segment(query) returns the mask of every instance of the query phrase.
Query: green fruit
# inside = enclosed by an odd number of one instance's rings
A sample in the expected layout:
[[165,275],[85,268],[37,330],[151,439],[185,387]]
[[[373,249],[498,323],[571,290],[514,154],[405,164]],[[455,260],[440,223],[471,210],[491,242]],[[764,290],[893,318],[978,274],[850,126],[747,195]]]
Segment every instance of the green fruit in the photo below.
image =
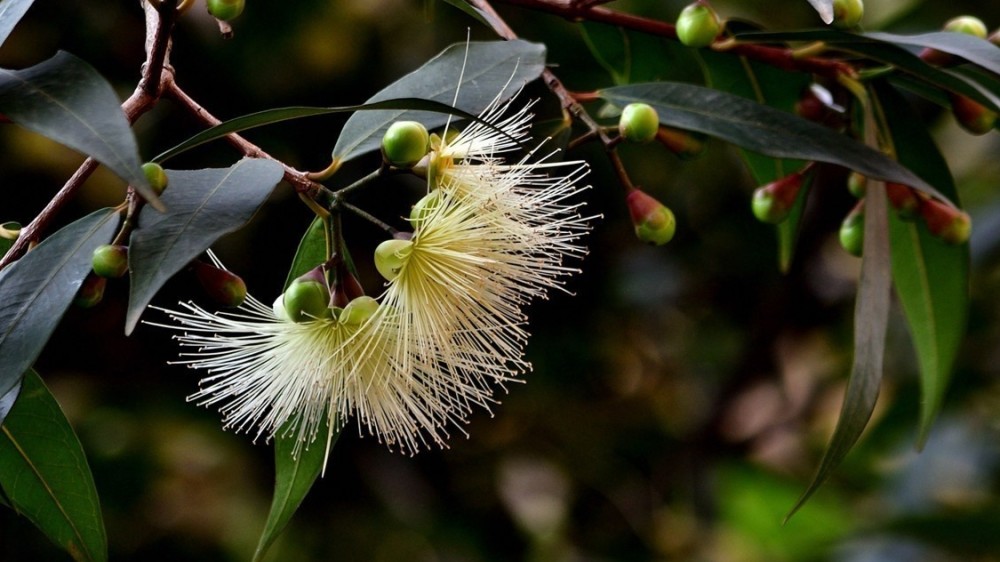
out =
[[681,43],[690,47],[704,47],[709,45],[714,41],[721,31],[722,25],[717,15],[711,7],[700,3],[695,3],[689,5],[682,10],[676,22],[676,33]]
[[860,257],[863,252],[864,230],[864,214],[862,210],[856,209],[849,214],[842,223],[839,232],[839,240],[842,247],[851,255]]
[[157,195],[161,194],[167,186],[168,182],[167,176],[163,168],[159,164],[152,162],[148,162],[142,165],[142,170],[150,186]]
[[429,135],[427,129],[420,123],[413,121],[397,121],[390,126],[383,137],[381,148],[385,160],[394,166],[401,168],[411,168],[421,160],[427,153],[429,149]]
[[371,317],[377,311],[379,304],[375,299],[369,296],[363,296],[354,299],[343,309],[339,316],[339,320],[341,324],[352,327],[357,327],[361,325]]
[[850,193],[856,198],[860,199],[865,196],[867,184],[867,178],[863,175],[857,172],[851,172],[848,177],[847,186]]
[[834,25],[843,28],[853,28],[860,24],[864,13],[864,6],[862,0],[834,0],[833,4],[834,20]]
[[983,39],[987,37],[988,31],[986,26],[982,20],[973,16],[963,15],[951,19],[943,25],[943,30],[946,31],[967,34]]
[[633,142],[644,143],[652,141],[656,136],[659,125],[659,119],[656,110],[648,104],[640,103],[633,103],[626,106],[621,115],[619,123],[619,132],[624,139]]
[[128,271],[128,250],[126,246],[105,244],[98,247],[94,250],[92,258],[92,267],[95,274],[101,277],[108,278],[116,278],[121,277]]
[[396,278],[406,263],[412,250],[413,243],[409,240],[394,238],[383,242],[376,248],[374,260],[376,268],[383,277],[387,280],[392,280]]
[[329,307],[330,295],[328,286],[321,268],[317,268],[296,279],[290,284],[284,293],[282,303],[286,316],[294,322],[301,323],[329,317],[331,313]]
[[783,205],[767,187],[762,187],[755,190],[752,199],[752,211],[754,215],[759,221],[770,224],[778,224],[788,217],[789,209]]
[[209,14],[220,20],[226,21],[230,21],[242,14],[245,6],[245,0],[206,0],[206,4]]
[[409,219],[411,224],[415,229],[420,227],[435,211],[441,204],[440,190],[433,190],[422,198],[416,203],[412,207]]
[[95,306],[102,300],[106,285],[106,279],[95,274],[88,274],[78,291],[73,301],[76,306],[83,308],[91,308]]

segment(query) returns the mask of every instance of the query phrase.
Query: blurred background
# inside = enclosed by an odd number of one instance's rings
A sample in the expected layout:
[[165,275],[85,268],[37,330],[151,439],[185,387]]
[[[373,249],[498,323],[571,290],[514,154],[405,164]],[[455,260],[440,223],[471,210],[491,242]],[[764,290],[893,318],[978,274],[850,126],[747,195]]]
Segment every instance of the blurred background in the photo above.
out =
[[[275,561],[819,561],[839,562],[1000,560],[1000,439],[1000,219],[998,135],[966,136],[940,108],[918,105],[949,161],[974,222],[971,319],[945,407],[922,454],[914,450],[919,395],[915,359],[900,309],[893,308],[882,396],[867,434],[820,492],[784,527],[781,521],[810,480],[836,420],[850,363],[853,297],[860,262],[839,248],[835,231],[852,204],[843,170],[825,168],[813,191],[797,254],[787,275],[779,273],[773,228],[755,221],[748,209],[754,183],[733,147],[712,140],[702,157],[684,162],[659,146],[622,147],[632,179],[678,214],[678,237],[665,247],[647,247],[634,240],[620,188],[599,147],[584,147],[568,155],[592,162],[588,212],[603,215],[588,240],[590,251],[567,290],[532,306],[528,357],[536,367],[523,382],[497,391],[501,405],[473,416],[466,437],[455,434],[446,449],[401,456],[347,425],[321,478],[268,558]],[[106,518],[112,561],[249,561],[267,514],[273,482],[272,448],[221,430],[218,413],[187,402],[200,374],[168,363],[178,352],[167,332],[146,325],[123,337],[127,280],[114,280],[98,308],[70,310],[36,366],[79,433],[90,460]],[[447,3],[410,0],[250,0],[231,40],[223,40],[200,2],[178,24],[172,58],[179,84],[222,119],[276,106],[357,104],[452,43],[494,35]],[[143,16],[139,3],[38,0],[0,52],[0,68],[24,68],[65,49],[90,62],[126,97],[134,87],[143,58]],[[248,227],[218,243],[217,252],[263,302],[276,297],[311,214],[283,184]],[[28,223],[82,161],[81,156],[10,124],[0,127],[0,220]],[[590,90],[613,83],[587,49],[578,26],[558,18],[500,5],[500,12],[523,38],[546,43],[553,68],[571,89]],[[993,30],[1000,24],[1000,4],[971,1],[867,0],[866,26],[903,32],[929,31],[962,12],[977,15]],[[275,125],[248,133],[250,139],[295,168],[325,168],[343,117],[324,117]],[[718,12],[780,30],[822,24],[805,0],[762,2],[713,0]],[[26,521],[0,510],[0,562],[69,559]],[[135,125],[143,157],[149,158],[198,131],[195,123],[165,102]],[[649,38],[641,46],[656,55],[648,78],[701,81],[690,51]],[[368,189],[354,202],[387,218],[403,213],[420,187],[397,179]],[[65,222],[124,198],[121,181],[102,170],[59,218]],[[177,158],[171,168],[227,166],[238,157],[225,143],[214,143]],[[610,7],[673,21],[683,1],[616,1]],[[356,257],[368,255],[381,234],[367,223],[347,222],[345,231]],[[202,298],[192,277],[180,273],[153,303]],[[377,161],[361,158],[332,180],[339,186],[371,170]],[[557,115],[551,95],[537,87],[540,119]],[[380,287],[374,271],[361,269],[369,293]]]

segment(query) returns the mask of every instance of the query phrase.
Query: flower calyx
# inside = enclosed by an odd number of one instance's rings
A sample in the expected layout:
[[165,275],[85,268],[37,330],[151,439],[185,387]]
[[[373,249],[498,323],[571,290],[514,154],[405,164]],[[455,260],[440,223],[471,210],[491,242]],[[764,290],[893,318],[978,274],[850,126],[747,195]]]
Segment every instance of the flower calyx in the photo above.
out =
[[394,238],[384,241],[378,245],[375,251],[374,260],[376,268],[381,275],[388,281],[395,279],[400,273],[407,262],[409,257],[412,252],[413,243],[409,238],[409,233],[400,233]]
[[296,323],[308,322],[323,318],[327,318],[331,316],[330,301],[330,293],[324,270],[321,266],[313,269],[292,281],[287,288],[281,298],[281,308],[286,318]]

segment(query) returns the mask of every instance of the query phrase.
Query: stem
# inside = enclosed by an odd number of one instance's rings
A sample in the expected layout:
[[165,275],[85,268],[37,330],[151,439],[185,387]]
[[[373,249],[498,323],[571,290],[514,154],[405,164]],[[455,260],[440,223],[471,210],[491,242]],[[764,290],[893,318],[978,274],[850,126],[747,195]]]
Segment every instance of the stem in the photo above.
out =
[[360,208],[339,199],[336,207],[344,209],[374,224],[394,237],[399,231],[386,223]]
[[384,175],[386,168],[383,166],[349,185],[339,189],[333,192],[333,195],[339,199],[378,178]]

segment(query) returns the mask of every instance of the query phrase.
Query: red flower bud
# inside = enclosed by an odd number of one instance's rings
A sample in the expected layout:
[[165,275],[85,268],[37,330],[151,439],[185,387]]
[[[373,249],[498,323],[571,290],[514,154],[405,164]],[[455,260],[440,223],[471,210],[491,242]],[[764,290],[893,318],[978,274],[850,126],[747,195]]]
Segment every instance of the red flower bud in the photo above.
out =
[[799,192],[804,182],[804,176],[805,170],[796,172],[760,187],[755,190],[752,203],[752,209],[756,218],[764,223],[777,224],[783,222],[788,216],[795,202]]
[[891,205],[897,210],[899,217],[905,220],[911,220],[916,218],[921,203],[915,191],[908,186],[891,182],[885,182],[886,192]]
[[984,134],[992,130],[997,122],[997,113],[965,96],[949,93],[949,97],[952,107],[952,112],[958,123],[967,131],[973,134],[979,135]]
[[236,307],[242,304],[247,294],[247,289],[244,281],[234,273],[196,260],[193,264],[196,277],[208,296],[221,305],[228,307]]
[[626,201],[635,230],[636,235],[641,241],[657,245],[662,245],[670,241],[674,235],[676,227],[676,220],[671,210],[655,199],[639,189],[634,189],[626,196]]
[[935,199],[928,199],[920,206],[920,212],[931,234],[950,244],[963,244],[969,239],[971,232],[971,221],[968,214],[962,211]]

